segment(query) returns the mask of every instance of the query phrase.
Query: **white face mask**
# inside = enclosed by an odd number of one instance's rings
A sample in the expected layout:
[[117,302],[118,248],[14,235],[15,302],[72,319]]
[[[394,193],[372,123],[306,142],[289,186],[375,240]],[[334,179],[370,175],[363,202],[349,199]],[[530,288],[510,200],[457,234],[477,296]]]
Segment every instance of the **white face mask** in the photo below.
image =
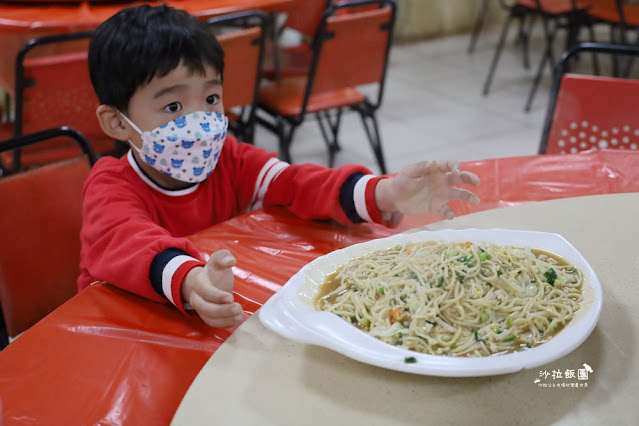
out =
[[194,183],[204,181],[212,172],[215,168],[227,134],[228,124],[228,118],[220,113],[204,111],[198,111],[171,121],[150,131],[142,131],[122,113],[120,113],[125,119],[141,136],[143,144],[141,149],[134,146],[143,161],[157,170],[177,180]]

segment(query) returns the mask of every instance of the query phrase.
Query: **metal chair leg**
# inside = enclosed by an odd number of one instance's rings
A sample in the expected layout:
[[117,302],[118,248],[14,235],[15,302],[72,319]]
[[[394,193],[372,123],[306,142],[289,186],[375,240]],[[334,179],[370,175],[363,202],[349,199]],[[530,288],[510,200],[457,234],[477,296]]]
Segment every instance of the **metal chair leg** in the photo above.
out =
[[527,113],[530,111],[534,97],[542,76],[544,69],[547,63],[551,70],[551,75],[552,75],[555,63],[553,49],[553,45],[558,29],[558,24],[556,24],[552,30],[548,28],[549,22],[548,24],[549,18],[544,17],[544,30],[546,34],[546,45],[542,59],[540,63],[534,80],[530,90],[528,96],[524,109]]
[[536,15],[533,14],[528,17],[527,23],[527,27],[525,30],[523,22],[520,27],[518,39],[521,44],[522,52],[522,58],[523,66],[526,70],[530,69],[530,54],[529,43],[532,33],[534,27],[534,23],[536,19]]
[[329,167],[333,167],[335,154],[341,150],[338,137],[339,129],[341,122],[342,108],[339,108],[334,118],[333,119],[328,111],[319,111],[316,115],[321,133],[329,151]]
[[382,147],[381,139],[378,125],[374,110],[367,105],[361,105],[355,108],[359,113],[370,144],[372,148],[382,175],[387,173]]
[[[593,52],[592,55],[593,71],[594,75],[599,76],[600,74],[600,69],[598,59],[596,52]],[[595,42],[596,40],[594,29],[593,25],[588,25],[588,28],[591,42]]]
[[285,122],[281,117],[277,117],[276,120],[275,129],[278,135],[279,139],[279,158],[283,161],[288,163],[292,163],[290,152],[290,147],[294,132],[297,126],[291,123],[288,129]]
[[507,36],[510,24],[512,20],[515,16],[513,11],[511,10],[502,30],[501,35],[494,53],[490,68],[483,89],[483,94],[484,96],[488,95],[492,81],[495,71],[497,65]]
[[490,0],[483,0],[472,30],[470,43],[467,52],[468,54],[472,54],[474,52],[476,44],[480,31],[483,26],[488,9],[489,3]]

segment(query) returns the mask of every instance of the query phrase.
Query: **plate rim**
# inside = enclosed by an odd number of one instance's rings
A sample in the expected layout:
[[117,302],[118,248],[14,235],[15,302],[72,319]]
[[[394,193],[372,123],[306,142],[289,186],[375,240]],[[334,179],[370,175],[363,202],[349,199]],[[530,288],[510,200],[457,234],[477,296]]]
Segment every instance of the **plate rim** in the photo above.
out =
[[[588,261],[569,241],[559,234],[549,232],[495,228],[466,228],[461,229],[419,230],[366,241],[333,251],[321,256],[306,264],[288,280],[286,284],[267,301],[258,312],[260,322],[266,327],[283,337],[302,343],[311,344],[327,348],[355,360],[383,368],[415,374],[449,377],[472,377],[505,374],[533,368],[557,360],[579,347],[591,334],[598,321],[603,306],[603,293],[600,281]],[[372,251],[379,249],[373,246],[389,247],[398,242],[406,242],[410,239],[452,241],[468,240],[481,241],[488,241],[502,238],[515,239],[526,237],[547,238],[564,245],[570,253],[571,260],[581,264],[593,292],[593,302],[588,306],[581,306],[587,310],[577,322],[572,321],[558,334],[546,343],[525,351],[485,357],[466,358],[426,354],[392,346],[354,327],[332,313],[317,311],[306,302],[303,310],[299,311],[299,304],[304,303],[299,295],[299,288],[307,283],[307,273],[319,264],[340,256],[348,256],[342,263],[362,254],[348,255],[359,250]],[[358,342],[365,342],[367,350],[354,344],[352,340],[335,340],[348,337]],[[330,338],[325,335],[332,327],[339,332]],[[416,363],[406,363],[403,358],[411,356],[417,359]],[[524,241],[513,243],[503,243],[532,247]],[[564,334],[576,327],[579,334]],[[315,324],[307,324],[309,315]],[[342,330],[347,330],[345,337]]]

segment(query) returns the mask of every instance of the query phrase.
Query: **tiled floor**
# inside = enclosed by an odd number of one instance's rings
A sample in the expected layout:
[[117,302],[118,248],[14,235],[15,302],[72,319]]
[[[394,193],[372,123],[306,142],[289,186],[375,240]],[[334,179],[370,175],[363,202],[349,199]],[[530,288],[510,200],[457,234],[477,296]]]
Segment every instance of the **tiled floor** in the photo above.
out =
[[[491,91],[487,97],[482,96],[482,89],[499,33],[499,27],[482,32],[474,54],[467,54],[469,35],[463,34],[417,42],[393,45],[386,89],[382,106],[378,114],[388,172],[397,172],[405,165],[415,161],[452,158],[461,161],[536,154],[542,128],[550,86],[550,73],[546,72],[530,113],[525,113],[523,107],[535,71],[523,69],[521,51],[514,43],[514,30],[498,65]],[[357,114],[352,112],[344,116],[341,132],[342,151],[336,156],[336,166],[348,163],[364,164],[374,171],[379,172]],[[315,119],[309,118],[296,133],[291,150],[294,163],[311,162],[326,165],[328,156]],[[275,138],[263,129],[257,129],[256,144],[270,151],[277,150]],[[531,60],[534,69],[541,52],[541,40],[533,39],[531,45]]]

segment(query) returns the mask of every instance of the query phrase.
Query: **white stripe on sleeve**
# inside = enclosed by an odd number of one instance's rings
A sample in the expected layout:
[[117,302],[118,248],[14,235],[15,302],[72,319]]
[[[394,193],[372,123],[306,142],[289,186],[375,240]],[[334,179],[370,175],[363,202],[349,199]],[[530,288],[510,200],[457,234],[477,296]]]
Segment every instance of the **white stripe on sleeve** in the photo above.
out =
[[363,219],[368,222],[372,222],[372,220],[367,209],[366,205],[366,201],[365,197],[367,184],[369,180],[375,177],[375,175],[367,175],[360,178],[356,183],[353,192],[354,205],[358,215]]
[[175,305],[172,293],[172,279],[174,274],[181,265],[188,261],[198,260],[190,256],[184,255],[178,255],[171,259],[166,265],[163,270],[162,275],[162,289],[164,294],[171,303]]
[[[272,181],[274,181],[283,170],[289,166],[289,164],[280,160],[276,160],[276,162],[269,165],[270,161],[264,166],[263,171],[268,167],[264,176],[261,182],[259,178],[257,184],[253,202],[249,209],[251,211],[258,209],[262,207],[262,202],[269,187]],[[259,175],[263,175],[261,171]]]

